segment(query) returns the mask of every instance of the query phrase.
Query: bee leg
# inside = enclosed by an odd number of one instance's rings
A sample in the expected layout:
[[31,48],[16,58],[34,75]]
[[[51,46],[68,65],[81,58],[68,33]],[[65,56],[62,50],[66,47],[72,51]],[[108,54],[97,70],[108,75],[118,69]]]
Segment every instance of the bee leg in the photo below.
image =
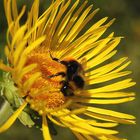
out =
[[60,90],[63,94],[65,97],[69,97],[74,95],[73,91],[69,85],[70,84],[66,81],[62,81],[59,83],[63,85],[62,86]]
[[58,76],[66,77],[64,76],[67,75],[63,72],[58,72],[58,73],[48,76],[48,78],[52,78]]

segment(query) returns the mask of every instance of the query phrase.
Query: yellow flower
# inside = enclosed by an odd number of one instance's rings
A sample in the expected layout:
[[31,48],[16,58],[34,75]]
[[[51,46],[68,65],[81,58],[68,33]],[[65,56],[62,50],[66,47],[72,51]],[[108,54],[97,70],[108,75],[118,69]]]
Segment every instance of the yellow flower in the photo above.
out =
[[[114,37],[114,33],[112,33],[105,38],[101,37],[106,30],[114,21],[114,19],[106,23],[107,17],[103,18],[94,24],[83,33],[83,29],[93,18],[99,9],[92,11],[92,5],[87,7],[87,0],[81,6],[78,0],[71,5],[71,1],[55,0],[43,14],[39,17],[39,0],[35,0],[24,24],[20,24],[20,20],[25,11],[25,5],[22,9],[20,13],[18,13],[16,2],[16,0],[4,0],[5,11],[8,23],[7,40],[7,44],[5,47],[5,54],[8,59],[8,63],[7,65],[0,61],[0,69],[9,73],[17,91],[16,94],[21,101],[20,105],[10,118],[0,127],[0,132],[7,130],[24,110],[28,108],[39,114],[42,119],[42,129],[44,140],[51,140],[51,137],[47,121],[48,119],[59,126],[69,128],[79,140],[90,140],[96,138],[102,140],[119,140],[121,139],[114,135],[118,133],[118,131],[112,129],[120,123],[129,124],[134,124],[135,117],[131,115],[110,110],[101,108],[103,105],[110,104],[118,104],[130,101],[135,98],[133,92],[126,92],[123,90],[136,84],[130,79],[121,79],[132,72],[123,70],[131,63],[129,62],[127,56],[111,62],[107,61],[117,53],[116,48],[122,37]],[[71,61],[75,62],[74,67],[68,65]],[[76,72],[73,72],[72,68],[76,69]]]

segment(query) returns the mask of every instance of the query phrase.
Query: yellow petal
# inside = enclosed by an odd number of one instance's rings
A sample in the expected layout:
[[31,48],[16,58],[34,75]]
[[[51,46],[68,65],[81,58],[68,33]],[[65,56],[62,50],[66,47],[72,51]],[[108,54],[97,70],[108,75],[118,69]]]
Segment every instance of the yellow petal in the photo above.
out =
[[128,62],[114,70],[115,71],[109,72],[111,73],[115,72],[113,73],[118,72],[119,72],[128,66],[131,62],[132,61],[128,61]]
[[[71,15],[77,6],[79,2],[79,0],[77,0],[74,4],[69,11],[68,13],[67,11],[67,13],[60,24],[56,32],[56,35],[60,36],[61,34],[62,36],[62,32],[65,28],[71,16]],[[74,20],[75,20],[75,19],[74,18]],[[64,36],[64,33],[63,34]]]
[[32,11],[33,20],[33,24],[35,24],[36,20],[37,22],[39,11],[39,0],[34,0],[34,2],[32,6],[31,13]]
[[16,0],[12,0],[12,11],[14,20],[18,17],[18,13]]
[[12,23],[10,24],[6,34],[7,44],[9,45],[7,45],[10,50],[11,47],[11,33],[10,35],[11,31],[13,35],[14,22],[10,22]]
[[133,93],[129,92],[131,93],[127,92],[129,93],[125,92],[114,92],[100,93],[91,93],[93,92],[88,93],[87,91],[87,94],[85,90],[85,93],[79,94],[79,96],[87,97],[98,98],[114,98],[127,97],[135,96],[135,93],[131,92]]
[[121,39],[122,38],[118,37],[116,38],[112,41],[110,43],[106,44],[106,48],[105,46],[106,50],[105,48],[104,51],[103,51],[98,55],[94,58],[87,62],[87,68],[89,69],[99,64],[100,64],[100,62],[104,61],[102,59],[107,55],[115,48],[116,48],[119,43]]
[[52,116],[48,114],[47,117],[55,124],[61,127],[65,127],[65,125],[64,125],[57,120],[55,120]]
[[[26,6],[23,6],[21,11],[17,18],[16,18],[14,22],[15,22],[14,25],[14,31],[17,31],[20,27],[20,23],[19,23],[21,18],[24,14],[26,9]],[[15,1],[17,0],[13,0]]]
[[21,82],[23,76],[37,67],[37,64],[33,64],[35,63],[29,65],[25,67],[24,67],[18,75],[17,80],[17,82]]
[[136,84],[135,82],[131,82],[132,79],[125,79],[127,80],[123,80],[109,85],[98,88],[92,89],[89,90],[89,92],[97,93],[102,92],[108,92],[120,90],[130,87]]
[[91,76],[88,82],[90,84],[95,84],[104,82],[109,81],[113,79],[114,79],[125,76],[131,74],[131,71],[123,71],[125,72],[114,73],[110,73],[100,76],[96,78],[95,79],[96,75],[95,76]]
[[[80,57],[83,53],[84,52],[85,52],[91,49],[92,48],[96,47],[98,43],[103,41],[104,40],[100,40],[96,42],[95,42],[106,30],[108,27],[109,24],[110,26],[110,22],[105,25],[100,27],[99,27],[95,29],[93,27],[93,30],[89,32],[84,33],[83,35],[78,38],[73,42],[70,42],[72,43],[68,45],[70,46],[66,47],[65,41],[63,44],[63,47],[59,53],[61,57],[62,55],[63,57],[68,55],[72,57],[76,58]],[[92,15],[93,13],[93,15],[97,13],[99,9],[95,9],[97,10],[93,11]]]
[[38,47],[39,47],[40,44],[44,41],[46,37],[44,36],[41,37],[37,39],[32,43],[25,49],[24,50],[21,55],[21,59],[20,59],[16,68],[17,71],[18,69],[19,73],[22,69],[25,63],[26,63],[27,55],[29,53],[34,49]]
[[[76,37],[80,32],[87,24],[90,20],[93,20],[93,18],[95,15],[99,10],[99,8],[97,9],[92,12],[90,13],[92,14],[90,14],[84,19],[82,24],[80,26],[76,32],[73,36],[74,37],[70,39],[72,39],[71,43],[75,38],[76,40]],[[85,34],[86,34],[86,33],[85,32]],[[95,32],[95,34],[96,34],[96,33]]]
[[[80,26],[82,24],[87,15],[90,11],[92,7],[92,5],[89,6],[82,14],[79,18],[78,21],[76,21],[76,22],[70,31],[65,40],[66,42],[70,40],[70,42],[73,40],[73,38],[76,38],[74,37],[75,36],[75,34],[78,34],[76,33],[78,29]],[[70,40],[71,39],[71,40]]]
[[108,18],[109,17],[105,17],[101,19],[96,23],[89,28],[89,30],[85,31],[87,32],[85,33],[90,32],[102,25],[104,22],[105,24],[105,22]]
[[117,123],[103,122],[98,122],[94,120],[89,119],[85,119],[81,118],[76,115],[71,115],[75,120],[75,121],[79,122],[78,121],[84,122],[91,125],[99,127],[106,127],[104,128],[114,127],[118,125]]
[[87,111],[87,112],[84,113],[84,115],[85,115],[92,118],[103,121],[112,122],[120,123],[127,124],[135,124],[135,121],[134,120],[130,120],[121,118],[119,118],[112,116],[100,114],[92,112]]
[[94,138],[93,137],[89,135],[83,134],[84,137],[88,140],[94,140]]
[[[70,124],[73,126],[69,126],[71,129],[75,131],[75,130],[78,131],[78,128],[80,133],[81,133],[80,131],[84,131],[82,132],[86,131],[84,132],[88,131],[89,133],[90,135],[90,133],[94,135],[96,134],[100,134],[104,133],[109,134],[115,134],[119,132],[113,130],[101,128],[95,127],[91,125],[88,124],[86,120],[79,117],[75,115],[71,115],[73,116],[69,116],[61,117],[61,121],[62,119],[63,123],[66,123],[66,125],[70,125]],[[113,127],[114,126],[116,126],[116,123],[112,124],[114,123],[110,124],[112,123],[106,125],[109,125]],[[87,134],[86,132],[85,134]]]
[[0,59],[0,69],[4,71],[8,72],[12,71],[12,68],[4,64],[3,63]]
[[[107,73],[112,71],[114,69],[118,67],[120,67],[121,64],[127,60],[127,57],[122,57],[124,58],[120,58],[120,59],[105,65],[96,69],[89,72],[87,72],[88,77],[89,76],[94,75],[99,76]],[[114,72],[119,72],[115,70]],[[125,62],[124,66],[126,64]],[[130,64],[130,61],[129,62]]]
[[20,28],[19,27],[19,31],[18,29],[14,36],[12,40],[11,49],[12,51],[16,45],[16,42],[18,45],[20,41],[23,40],[23,37],[27,28],[27,25],[26,24],[24,25]]
[[[96,64],[98,65],[104,62],[109,59],[117,53],[117,50],[115,50],[113,51],[107,55],[102,58],[103,59],[98,60],[98,62]],[[88,68],[87,65],[85,71],[91,69],[92,67],[92,66],[91,64]],[[93,61],[90,63],[94,64],[94,62]],[[91,59],[93,60],[95,59]]]
[[11,24],[12,20],[11,5],[11,0],[4,0],[4,7],[5,11],[8,24],[8,26]]
[[[86,140],[80,133],[73,131],[72,131],[74,135],[75,135],[78,140]],[[92,140],[93,140],[93,139],[92,138]]]
[[105,99],[107,100],[103,99],[74,99],[75,102],[85,103],[94,104],[118,104],[131,101],[135,99],[135,97],[128,97],[128,98],[114,99]]
[[[85,52],[92,49],[92,51],[94,48],[94,50],[92,54],[92,56],[96,55],[105,45],[105,44],[111,40],[111,37],[113,37],[113,33],[111,34],[107,37],[105,38],[107,39],[98,40],[100,41],[95,42],[99,36],[101,36],[106,29],[107,28],[104,24],[104,26],[99,28],[100,29],[96,28],[98,29],[91,31],[93,32],[83,34],[82,36],[73,43],[74,48],[75,46],[75,48],[70,51],[69,54],[70,56],[74,55],[73,56],[77,55],[76,56],[77,57],[83,54],[83,52]],[[87,58],[88,60],[88,55],[84,55],[84,57],[87,57],[86,60]],[[77,54],[78,50],[80,50],[78,51],[82,53],[79,53]],[[79,43],[76,41],[79,40]],[[72,45],[70,46],[69,47],[73,46]],[[98,11],[93,11],[96,12]],[[94,31],[94,35],[93,33]]]
[[16,46],[16,49],[13,54],[13,58],[14,56],[13,60],[14,58],[13,63],[15,67],[17,65],[21,55],[22,55],[22,53],[26,46],[27,42],[27,40],[23,40],[18,46],[17,48]]
[[85,113],[86,107],[83,107],[81,108],[74,109],[70,111],[67,109],[63,109],[62,112],[64,111],[65,113],[59,115],[56,117],[61,117],[69,115],[78,114],[82,114],[84,111]]
[[88,124],[99,127],[103,127],[107,128],[114,127],[118,125],[117,123],[101,123],[93,121],[89,121],[91,120],[87,121]]
[[51,138],[48,126],[46,118],[46,115],[43,115],[42,118],[43,120],[42,124],[42,128],[44,140],[52,140],[52,138]]
[[44,36],[41,36],[41,37],[37,39],[24,50],[23,54],[26,55],[32,51],[34,49],[40,45],[46,38],[45,34]]
[[[56,33],[57,27],[59,23],[59,21],[61,21],[63,15],[67,9],[70,4],[71,1],[69,0],[69,1],[65,3],[63,0],[63,3],[62,3],[60,8],[58,6],[54,8],[55,14],[58,12],[58,14],[54,16],[56,17],[52,19],[54,20],[50,20],[50,23],[46,23],[49,25],[46,26],[47,28],[46,32],[48,32],[48,34],[51,38],[54,34],[53,40],[52,38],[51,43],[51,47],[54,48],[55,47],[54,43],[55,44],[58,38],[58,35],[56,36],[55,37]],[[51,18],[50,16],[49,20]],[[57,9],[59,8],[59,10]],[[51,25],[51,29],[50,27]],[[53,14],[53,11],[52,12]]]
[[113,135],[103,135],[101,136],[96,136],[101,140],[128,140],[126,139],[117,137]]
[[135,119],[135,117],[131,115],[127,114],[114,111],[105,109],[103,109],[95,107],[88,107],[87,109],[88,111],[96,113],[105,115],[112,116],[120,118],[129,119]]
[[[51,12],[54,7],[59,7],[60,3],[61,5],[63,1],[62,0],[60,1],[56,1],[50,5],[50,6],[38,19],[38,21],[42,19],[44,19],[40,26],[38,26],[37,37],[40,37],[38,36],[43,35],[46,30],[47,26],[48,28],[48,23],[50,22],[47,22],[49,18],[49,16]],[[28,20],[30,21],[30,17]],[[31,27],[31,24],[30,25]]]
[[27,104],[27,102],[24,102],[13,114],[0,128],[0,133],[7,130],[15,121],[18,117],[19,115],[26,106]]
[[[31,27],[30,28],[28,27],[29,28],[29,31],[25,34],[25,36],[24,36],[24,40],[28,39],[28,42],[31,42],[31,43],[36,40],[35,39],[37,39],[37,37],[36,38],[31,38],[32,33],[35,32],[38,27],[41,26],[41,24],[44,22],[45,19],[44,18],[37,21],[36,21],[35,25]],[[41,37],[41,35],[39,37]],[[29,26],[29,25],[28,25]]]
[[104,49],[109,41],[112,40],[114,33],[111,33],[110,35],[101,41],[100,42],[98,46],[94,49],[93,49],[84,56],[85,58],[86,56],[87,61],[98,54],[103,50],[101,49]]
[[30,78],[27,80],[26,81],[23,85],[24,88],[22,88],[26,91],[30,91],[29,90],[36,80],[41,76],[41,72],[37,72],[34,74],[32,74],[31,78]]
[[96,135],[104,133],[107,134],[114,134],[118,133],[117,131],[109,129],[100,128],[92,126],[85,122],[78,120],[80,121],[75,121],[75,119],[73,119],[73,118],[69,116],[70,117],[64,117],[60,119],[64,122],[62,123],[66,123],[66,125],[68,125],[68,122],[71,123],[71,124],[72,125],[67,127],[71,127],[69,128],[71,129],[78,132],[82,133],[82,132],[86,134]]
[[91,136],[86,134],[82,134],[74,131],[72,131],[74,135],[75,135],[78,140],[93,140],[95,139]]
[[[85,14],[87,14],[91,8],[92,7],[88,7],[85,11],[84,13],[81,13],[82,10],[85,6],[87,2],[88,1],[85,1],[72,16],[72,18],[71,15],[67,16],[67,18],[70,18],[70,19],[67,25],[65,25],[65,28],[63,32],[62,32],[60,37],[59,38],[59,42],[61,46],[61,49],[59,46],[58,51],[56,55],[59,55],[57,56],[61,57],[65,51],[67,53],[66,49],[68,49],[72,47],[68,47],[66,46],[71,45],[70,42],[72,42],[83,28],[86,24],[87,22],[91,20],[94,15],[96,14],[99,9],[96,10],[92,12],[89,16],[85,16]],[[73,9],[72,7],[68,13],[72,13],[70,11]],[[54,37],[54,40],[57,36],[57,34],[56,32],[56,37]],[[79,18],[79,20],[76,19]],[[64,20],[65,22],[67,21],[65,20]],[[55,44],[56,43],[52,44],[55,45]],[[80,22],[79,24],[77,23]],[[71,41],[66,41],[69,40]],[[73,45],[75,46],[74,43]],[[79,17],[80,15],[80,19]]]

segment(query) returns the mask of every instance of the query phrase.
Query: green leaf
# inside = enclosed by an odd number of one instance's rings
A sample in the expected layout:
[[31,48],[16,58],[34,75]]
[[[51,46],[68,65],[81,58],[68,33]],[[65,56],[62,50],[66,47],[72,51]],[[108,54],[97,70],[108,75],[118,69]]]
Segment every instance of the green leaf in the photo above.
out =
[[6,99],[9,103],[13,105],[14,103],[14,94],[6,87],[4,87],[3,90],[3,94]]
[[34,123],[31,118],[30,115],[23,111],[22,112],[19,116],[20,117],[18,117],[22,124],[26,125],[25,126],[31,127],[35,124]]
[[11,75],[8,73],[3,73],[3,81],[0,82],[1,91],[2,97],[3,95],[5,99],[12,105],[13,109],[16,108],[18,108],[22,103],[23,99],[19,97],[18,96],[18,90],[14,85],[14,83],[12,79],[11,80]]

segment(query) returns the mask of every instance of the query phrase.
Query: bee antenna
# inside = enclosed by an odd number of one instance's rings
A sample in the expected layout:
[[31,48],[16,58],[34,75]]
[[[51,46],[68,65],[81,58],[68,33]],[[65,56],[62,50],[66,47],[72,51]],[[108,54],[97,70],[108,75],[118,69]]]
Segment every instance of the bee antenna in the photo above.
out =
[[49,52],[51,59],[57,62],[61,63],[61,61],[57,58],[53,57],[50,50],[47,52]]
[[48,51],[50,55],[51,59],[53,59],[53,57],[50,50],[48,50]]

